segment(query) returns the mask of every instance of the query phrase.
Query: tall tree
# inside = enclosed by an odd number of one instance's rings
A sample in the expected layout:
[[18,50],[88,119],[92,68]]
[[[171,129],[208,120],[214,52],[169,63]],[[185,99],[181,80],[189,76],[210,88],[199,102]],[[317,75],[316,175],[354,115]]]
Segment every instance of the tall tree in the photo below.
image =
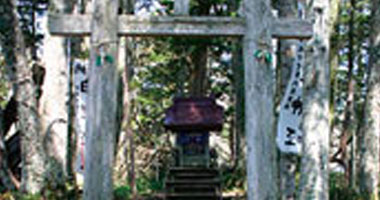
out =
[[[129,184],[132,191],[135,192],[134,161],[134,141],[134,136],[132,131],[130,127],[130,96],[129,92],[130,86],[131,73],[136,63],[134,50],[136,47],[136,43],[134,38],[122,38],[120,45],[119,58],[120,62],[119,65],[121,70],[122,76],[122,87],[123,91],[122,98],[122,104],[123,110],[120,135],[118,136],[117,141],[115,162],[115,166],[114,179],[116,184],[125,184],[129,176]],[[127,14],[133,14],[134,10],[134,0],[125,0],[120,2],[121,3],[120,7],[123,8],[123,12]]]
[[[45,75],[41,89],[41,96],[39,102],[39,112],[41,123],[41,132],[44,138],[44,146],[48,159],[47,158],[48,174],[47,179],[50,183],[50,187],[61,187],[65,184],[67,172],[67,160],[68,128],[68,113],[67,105],[69,94],[68,95],[69,75],[69,66],[70,61],[67,60],[66,51],[66,39],[61,37],[53,36],[47,31],[47,27],[43,27],[44,36],[43,45],[43,54],[41,60],[45,71]],[[73,0],[66,1],[62,0],[54,0],[50,2],[49,13],[69,13],[73,10],[74,2]]]
[[369,199],[374,200],[378,200],[379,168],[379,156],[380,146],[379,142],[380,138],[380,120],[379,116],[380,112],[380,61],[379,57],[380,37],[380,28],[378,25],[380,22],[380,0],[374,0],[372,3],[372,14],[370,38],[370,55],[369,64],[370,72],[368,86],[368,91],[365,108],[363,140],[362,138],[360,157],[360,187],[361,191],[369,195]]
[[[189,59],[189,76],[190,74],[189,81],[189,94],[193,96],[202,96],[206,95],[208,79],[207,73],[208,69],[207,70],[208,58],[208,47],[207,42],[208,44],[209,39],[197,39],[191,42],[194,44],[194,50],[190,52]],[[212,6],[211,1],[197,0],[196,2],[197,6],[192,10],[196,10],[196,15],[202,16],[209,15],[211,7]],[[182,12],[186,15],[186,9],[189,9],[189,1],[185,1],[181,0],[179,4],[184,4],[179,7],[185,7],[179,10],[184,10],[180,12]],[[178,9],[178,5],[177,8]]]
[[26,47],[18,16],[17,7],[17,0],[13,0],[11,1],[1,1],[0,4],[5,12],[2,16],[2,23],[9,25],[0,33],[3,37],[1,42],[5,52],[7,70],[15,92],[16,100],[18,103],[18,110],[17,108],[21,137],[22,179],[21,187],[22,191],[29,193],[39,193],[44,186],[45,158],[44,152],[42,146],[42,138],[40,133],[39,120],[37,109],[36,87],[33,81],[32,67],[28,62],[28,57],[26,51]]
[[[353,118],[354,112],[354,105],[355,79],[354,75],[355,55],[354,33],[355,29],[354,26],[356,0],[350,0],[350,6],[349,11],[350,17],[349,21],[348,42],[348,53],[347,57],[348,61],[347,84],[347,89],[346,94],[347,92],[346,104],[344,112],[344,117],[342,131],[340,138],[341,160],[345,169],[345,174],[346,184],[349,184],[352,175],[349,168],[348,146],[347,145],[349,137],[354,138],[356,136],[352,133],[354,129],[352,124],[354,124]],[[351,152],[355,152],[355,149],[351,149]],[[355,142],[350,143],[355,145]]]
[[330,0],[320,0],[314,1],[306,0],[306,7],[310,8],[307,12],[307,18],[314,21],[314,34],[311,45],[308,48],[306,57],[304,81],[304,113],[302,127],[304,135],[303,139],[300,190],[298,198],[303,199],[311,199],[328,200],[328,178],[329,174],[328,165],[329,161],[328,157],[329,153],[329,87],[330,84],[329,79],[329,61],[328,57],[329,53],[329,29],[328,24],[329,22]]

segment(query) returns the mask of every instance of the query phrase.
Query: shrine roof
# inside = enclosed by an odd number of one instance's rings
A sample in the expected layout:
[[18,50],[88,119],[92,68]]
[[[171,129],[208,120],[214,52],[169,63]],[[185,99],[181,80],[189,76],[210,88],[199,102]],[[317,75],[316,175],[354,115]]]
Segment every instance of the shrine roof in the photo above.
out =
[[187,98],[175,98],[174,103],[166,112],[165,120],[163,125],[168,129],[176,132],[189,131],[221,131],[223,124],[223,109],[221,106],[217,105],[214,98],[206,97],[191,97]]

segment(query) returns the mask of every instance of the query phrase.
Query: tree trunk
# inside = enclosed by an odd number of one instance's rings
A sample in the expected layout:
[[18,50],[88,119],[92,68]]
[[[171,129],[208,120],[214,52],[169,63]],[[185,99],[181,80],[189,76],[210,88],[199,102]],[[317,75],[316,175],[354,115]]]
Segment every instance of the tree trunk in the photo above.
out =
[[[71,118],[72,110],[72,106],[70,87],[70,68],[68,67],[70,63],[66,50],[67,43],[67,39],[60,36],[53,36],[47,31],[47,27],[44,27],[43,54],[41,60],[44,65],[45,75],[41,89],[42,93],[39,103],[38,111],[41,118],[41,132],[44,138],[44,147],[48,158],[46,162],[47,168],[47,180],[51,189],[63,189],[67,178],[73,180],[72,159],[68,157],[72,155],[72,133],[73,131]],[[50,4],[49,11],[55,13],[72,13],[76,0],[53,0]]]
[[[123,88],[122,97],[122,107],[123,115],[122,113],[121,131],[117,141],[118,141],[117,145],[114,172],[115,180],[114,178],[116,184],[125,184],[128,182],[132,192],[132,199],[135,199],[136,191],[135,184],[134,155],[135,151],[134,146],[134,135],[130,127],[130,108],[129,81],[132,75],[132,71],[136,62],[135,58],[134,49],[136,49],[135,40],[134,38],[123,38],[124,44],[121,44],[120,50],[122,50],[119,55],[120,64],[122,75]],[[133,14],[134,10],[134,0],[124,0],[123,5],[119,5],[125,10],[124,12],[128,14]]]
[[329,18],[329,0],[321,0],[319,1],[307,1],[307,7],[311,8],[308,12],[308,19],[314,19],[314,35],[312,39],[312,45],[307,50],[304,80],[304,113],[302,127],[304,133],[303,142],[303,154],[301,166],[301,171],[300,192],[298,196],[301,199],[309,199],[328,200],[328,180],[329,172],[328,168],[329,160],[328,158],[329,152],[329,94],[330,90],[328,58],[329,52],[329,37],[330,31],[328,26]]
[[16,0],[12,1],[0,1],[1,9],[4,13],[1,14],[2,21],[9,26],[6,30],[2,30],[2,34],[4,37],[1,42],[3,50],[5,53],[6,67],[9,79],[13,84],[13,88],[15,92],[15,98],[18,103],[17,113],[18,112],[19,125],[21,132],[21,141],[22,175],[22,181],[21,185],[22,191],[29,193],[40,193],[44,185],[44,160],[44,155],[39,127],[39,120],[37,110],[37,99],[35,95],[35,86],[33,80],[32,69],[28,62],[23,34],[20,28],[16,4]]
[[[15,179],[7,161],[8,157],[6,146],[4,140],[4,138],[3,129],[0,129],[0,184],[1,184],[8,190],[13,190],[17,188],[18,190],[19,186],[19,182]],[[3,111],[0,107],[0,127],[2,127],[3,121]]]
[[[194,43],[196,48],[191,52],[190,57],[191,63],[190,69],[189,92],[191,96],[196,96],[198,97],[203,96],[206,94],[208,87],[208,79],[207,75],[208,67],[208,48],[207,41],[210,39],[197,39]],[[175,3],[178,7],[176,11],[175,10],[176,14],[184,15],[188,15],[189,5],[189,0],[179,0]],[[211,5],[206,2],[208,1],[200,1],[200,8],[197,14],[202,16],[209,15]]]
[[[68,73],[64,46],[65,44],[65,39],[57,36],[51,36],[48,31],[45,31],[43,44],[44,52],[41,61],[45,64],[44,68],[46,72],[42,88],[42,94],[39,103],[39,114],[41,118],[41,133],[44,134],[44,147],[48,156],[47,163],[49,176],[47,178],[51,185],[62,186],[65,184],[66,173],[67,123],[66,125],[68,113],[66,108],[68,87]],[[57,0],[56,0],[51,3],[58,6]],[[55,12],[63,12],[64,8],[61,10]]]
[[360,187],[362,192],[369,195],[369,199],[374,200],[378,200],[379,168],[379,157],[380,123],[380,62],[378,53],[378,49],[380,46],[380,42],[379,38],[380,34],[380,28],[378,25],[380,22],[380,0],[376,0],[372,2],[372,14],[370,42],[371,45],[370,50],[370,56],[369,65],[370,71],[368,87],[368,91],[365,108],[364,125],[363,129],[364,131],[360,155]]
[[91,38],[91,53],[89,83],[89,91],[87,101],[87,124],[85,168],[84,200],[107,200],[113,198],[113,180],[112,171],[114,160],[115,137],[117,129],[116,126],[117,90],[118,80],[117,72],[118,54],[118,38],[117,34],[118,28],[118,0],[109,0],[105,1],[95,0],[91,27],[92,31]]
[[240,40],[235,46],[233,53],[232,63],[233,71],[234,79],[233,77],[234,83],[234,89],[235,111],[234,122],[235,126],[233,131],[235,140],[235,153],[233,162],[233,166],[236,167],[239,165],[238,161],[244,161],[242,152],[243,148],[241,141],[244,141],[245,136],[244,123],[244,84],[244,77],[243,56],[242,49],[240,44]]
[[121,126],[121,131],[117,141],[118,142],[116,151],[115,166],[115,182],[125,184],[127,180],[127,176],[129,172],[128,159],[129,151],[133,150],[129,148],[134,136],[129,134],[132,133],[130,129],[130,115],[129,117],[130,109],[129,82],[130,78],[130,71],[133,67],[135,63],[134,58],[133,50],[135,49],[134,39],[130,38],[123,39],[124,43],[121,47],[120,50],[124,51],[125,56],[121,54],[119,55],[124,57],[120,58],[120,62],[126,63],[122,66],[122,80],[123,84],[122,101],[122,110],[123,110]]
[[246,20],[246,34],[243,40],[244,61],[245,69],[245,125],[247,145],[247,176],[248,186],[247,190],[248,196],[248,200],[269,200],[278,198],[277,175],[276,150],[274,131],[274,72],[272,68],[270,60],[263,58],[256,57],[253,55],[260,51],[264,52],[265,57],[270,57],[272,49],[271,40],[271,9],[269,0],[244,0],[244,9]]
[[[349,31],[348,36],[348,56],[347,89],[347,93],[346,106],[344,112],[344,118],[342,132],[340,139],[341,159],[344,164],[345,172],[345,177],[346,185],[349,185],[352,174],[349,165],[349,159],[350,159],[348,155],[349,151],[348,146],[348,141],[349,137],[355,138],[355,134],[353,134],[354,127],[353,115],[355,114],[354,105],[355,80],[353,76],[354,64],[355,60],[354,29],[355,0],[351,0],[350,3],[351,4],[350,9]],[[356,142],[352,142],[352,146],[353,148]],[[351,152],[355,152],[355,149],[351,149]]]
[[207,63],[208,57],[207,52],[207,45],[200,43],[199,42],[196,48],[192,54],[191,57],[192,64],[190,74],[190,87],[189,92],[191,96],[201,96],[205,95],[207,87],[207,83],[208,79],[207,74]]
[[24,40],[22,32],[19,26],[18,15],[16,7],[17,3],[16,0],[0,3],[5,6],[8,16],[5,23],[11,25],[10,29],[8,30],[10,34],[5,34],[10,38],[6,38],[11,46],[13,55],[7,55],[11,57],[12,63],[7,63],[14,66],[11,70],[12,76],[15,77],[14,87],[16,92],[16,100],[18,103],[18,113],[19,125],[21,133],[21,145],[22,169],[22,181],[21,185],[22,191],[29,193],[40,193],[44,186],[45,166],[45,157],[42,146],[42,140],[40,132],[40,123],[37,108],[37,99],[35,95],[36,90],[33,79],[32,69],[28,62]]

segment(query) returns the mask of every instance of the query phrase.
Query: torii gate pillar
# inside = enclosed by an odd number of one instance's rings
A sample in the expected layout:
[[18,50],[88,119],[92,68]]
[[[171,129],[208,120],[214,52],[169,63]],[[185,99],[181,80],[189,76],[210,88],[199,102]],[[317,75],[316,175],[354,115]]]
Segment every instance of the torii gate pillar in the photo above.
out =
[[84,200],[100,200],[113,199],[113,191],[112,172],[114,160],[114,148],[116,132],[117,87],[118,81],[117,71],[118,41],[118,14],[119,0],[95,0],[93,6],[94,10],[91,23],[91,52],[89,82],[89,91],[87,99],[86,151],[85,162],[85,169]]
[[[247,195],[249,200],[277,199],[278,191],[277,181],[276,148],[274,126],[274,95],[275,83],[274,72],[271,61],[272,41],[271,33],[272,21],[272,17],[269,0],[244,0],[244,11],[246,19],[246,33],[243,39],[243,51],[245,71],[245,129],[247,144],[247,172],[248,186]],[[257,56],[261,51],[261,57]]]

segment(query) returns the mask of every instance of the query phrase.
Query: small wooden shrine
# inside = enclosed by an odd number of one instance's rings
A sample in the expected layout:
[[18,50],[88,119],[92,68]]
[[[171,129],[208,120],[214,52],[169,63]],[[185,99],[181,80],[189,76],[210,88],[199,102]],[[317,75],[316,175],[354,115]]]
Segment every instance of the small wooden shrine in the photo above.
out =
[[192,97],[188,98],[174,98],[174,104],[167,110],[164,124],[166,128],[176,133],[176,145],[178,152],[177,165],[181,167],[209,167],[210,163],[210,154],[209,141],[210,131],[221,131],[223,124],[223,108],[217,105],[214,98],[204,97]]

